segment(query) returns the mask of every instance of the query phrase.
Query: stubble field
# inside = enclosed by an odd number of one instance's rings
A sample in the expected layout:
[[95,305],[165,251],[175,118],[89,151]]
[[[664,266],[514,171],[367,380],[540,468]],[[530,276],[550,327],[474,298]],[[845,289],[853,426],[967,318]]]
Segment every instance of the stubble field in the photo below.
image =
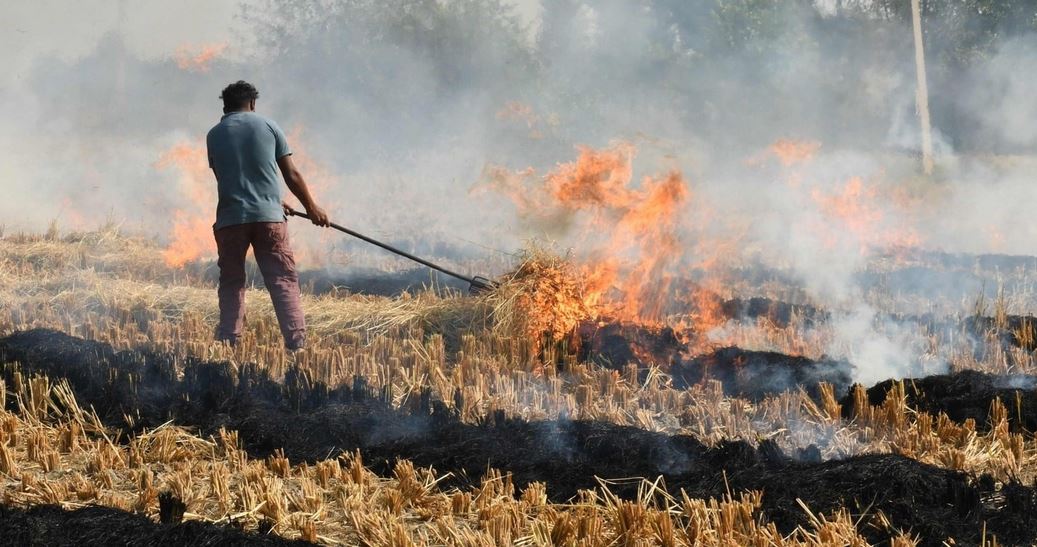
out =
[[[0,240],[0,354],[3,376],[0,423],[0,526],[6,537],[63,539],[72,533],[173,544],[196,540],[386,544],[743,545],[856,545],[1029,544],[1037,540],[1034,530],[1037,408],[1033,323],[1016,312],[1028,303],[1009,292],[910,311],[913,294],[896,295],[881,312],[883,328],[906,332],[924,348],[916,376],[860,385],[860,364],[822,354],[832,343],[831,310],[795,296],[776,271],[740,272],[741,281],[701,299],[682,316],[644,323],[588,315],[568,262],[542,250],[528,252],[496,292],[471,297],[445,289],[388,290],[347,277],[315,272],[304,299],[313,344],[298,357],[284,353],[265,291],[249,290],[248,337],[235,349],[212,342],[216,304],[212,264],[201,260],[175,269],[163,263],[160,246],[109,227],[86,233],[9,234]],[[973,257],[918,253],[875,265],[868,273],[883,279],[921,268],[933,275],[1025,281],[1036,261],[1019,257]]]

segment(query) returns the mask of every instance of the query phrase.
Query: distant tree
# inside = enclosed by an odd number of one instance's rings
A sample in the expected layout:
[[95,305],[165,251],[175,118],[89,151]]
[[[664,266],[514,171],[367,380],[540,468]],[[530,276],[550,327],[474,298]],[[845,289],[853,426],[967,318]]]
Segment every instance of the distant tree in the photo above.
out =
[[331,61],[345,61],[347,66],[338,64],[338,68],[360,69],[362,73],[375,68],[365,60],[387,60],[397,53],[400,61],[405,57],[423,62],[440,84],[452,88],[462,85],[506,85],[510,81],[524,78],[534,63],[526,42],[527,30],[509,3],[503,0],[358,0],[322,1],[296,0],[267,0],[248,10],[246,18],[256,31],[255,35],[265,55],[284,58],[303,52],[308,55],[321,54]]
[[[927,43],[932,54],[942,62],[957,65],[965,65],[988,56],[1006,38],[1037,31],[1037,0],[920,0]],[[845,3],[844,8],[870,14],[883,19],[908,24],[911,17],[909,0],[851,0]]]
[[737,49],[757,49],[768,48],[779,42],[790,38],[798,40],[799,28],[790,28],[787,24],[811,17],[817,13],[813,0],[790,0],[783,2],[776,2],[772,0],[714,0],[713,15],[718,33],[717,38],[722,46]]
[[474,119],[491,120],[504,101],[490,98],[502,97],[536,77],[536,63],[529,45],[528,30],[505,0],[264,0],[248,4],[244,16],[260,57],[255,64],[295,91],[284,109],[321,134],[338,136],[345,161],[364,162],[378,154],[406,154],[408,150],[428,147],[431,140],[449,140],[452,132],[471,127]]
[[[545,136],[538,146],[566,150],[560,143],[601,141],[650,129],[723,136],[742,146],[747,138],[767,139],[784,127],[828,141],[883,142],[893,120],[912,107],[913,51],[908,0],[543,0],[538,35],[532,37],[507,0],[261,0],[248,4],[247,18],[259,48],[278,78],[305,83],[307,100],[344,111],[311,113],[310,122],[318,125],[349,118],[354,132],[380,136],[402,146],[421,145],[462,127],[484,127],[507,102],[518,100],[552,123],[554,142]],[[1037,0],[922,0],[934,124],[956,146],[967,145],[973,120],[951,92],[998,52],[1007,40],[1037,32]]]
[[537,37],[537,51],[540,58],[549,61],[573,49],[577,38],[577,33],[573,32],[583,4],[581,0],[542,0],[541,7],[541,23],[539,33]]

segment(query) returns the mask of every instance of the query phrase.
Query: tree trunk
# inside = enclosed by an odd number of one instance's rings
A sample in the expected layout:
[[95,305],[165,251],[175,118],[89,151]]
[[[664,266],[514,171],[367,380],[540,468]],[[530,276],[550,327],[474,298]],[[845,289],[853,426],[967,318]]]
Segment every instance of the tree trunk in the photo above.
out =
[[916,94],[916,104],[920,125],[923,169],[926,175],[931,175],[933,168],[933,162],[932,141],[926,72],[922,30],[921,25],[920,0],[911,0],[915,53],[917,83]]

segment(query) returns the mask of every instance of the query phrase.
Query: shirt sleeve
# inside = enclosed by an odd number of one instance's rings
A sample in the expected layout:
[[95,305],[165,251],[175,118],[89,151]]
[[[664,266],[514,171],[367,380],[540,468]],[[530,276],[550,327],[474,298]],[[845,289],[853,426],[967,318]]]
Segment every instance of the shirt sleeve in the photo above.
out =
[[275,160],[292,154],[285,135],[281,128],[276,123],[271,121],[269,125],[274,135],[275,141]]

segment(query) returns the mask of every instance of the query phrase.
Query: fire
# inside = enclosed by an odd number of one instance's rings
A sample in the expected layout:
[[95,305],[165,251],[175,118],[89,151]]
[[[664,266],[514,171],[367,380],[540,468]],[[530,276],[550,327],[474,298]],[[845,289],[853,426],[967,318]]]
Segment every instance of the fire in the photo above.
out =
[[[170,243],[163,253],[166,264],[172,267],[180,267],[189,262],[215,256],[215,246],[212,228],[217,200],[215,177],[209,168],[205,144],[180,143],[163,153],[155,165],[156,169],[163,170],[173,168],[179,172],[178,186],[186,206],[173,210],[173,224],[170,235]],[[293,160],[305,176],[312,193],[318,196],[333,185],[334,177],[326,168],[311,158],[298,143],[303,141],[301,128],[295,127],[288,136],[293,149]],[[296,247],[296,259],[300,262],[320,260],[326,253],[313,251],[307,252],[305,247]],[[332,237],[332,233],[309,230],[310,234],[317,233],[323,238]],[[334,203],[319,201],[327,209],[332,211]],[[316,247],[325,248],[326,241],[322,240]],[[296,202],[294,208],[302,209]],[[291,195],[285,190],[286,199]]]
[[825,214],[840,221],[846,229],[859,238],[864,238],[868,236],[882,219],[882,213],[873,203],[875,196],[874,188],[864,186],[863,180],[859,177],[852,177],[846,183],[840,192],[832,195],[827,195],[816,189],[812,192],[812,196]]
[[[303,175],[315,200],[330,213],[336,210],[338,203],[326,197],[333,194],[330,190],[338,185],[337,177],[323,164],[309,154],[305,130],[302,125],[294,125],[288,133],[287,138],[292,150],[292,161]],[[327,250],[336,241],[340,240],[340,234],[330,230],[315,230],[308,222],[290,221],[291,237],[296,262],[315,267],[327,266],[331,256]],[[294,209],[302,211],[302,207],[294,196],[285,188],[283,197]]]
[[1004,252],[1007,248],[1005,234],[998,225],[988,225],[986,228],[986,232],[989,238],[989,248],[995,252]]
[[70,197],[63,197],[58,210],[58,216],[63,222],[64,226],[74,229],[88,229],[89,223],[86,216],[80,208],[75,205],[75,200]]
[[768,148],[768,152],[774,155],[782,165],[787,167],[799,163],[804,163],[812,159],[821,147],[821,143],[812,141],[801,141],[789,139],[778,139]]
[[496,114],[496,118],[503,121],[514,121],[524,123],[530,130],[537,124],[538,119],[533,109],[530,105],[517,101],[508,101]]
[[728,319],[722,308],[723,301],[720,292],[720,283],[718,279],[710,278],[692,292],[692,300],[695,314],[694,323],[688,326],[700,334],[707,332],[725,323]]
[[673,280],[671,267],[675,265],[681,254],[677,230],[677,211],[686,199],[688,191],[680,174],[673,171],[661,179],[644,178],[643,194],[631,196],[633,201],[617,225],[617,233],[609,251],[619,256],[634,254],[641,255],[636,259],[621,266],[626,269],[634,265],[621,285],[612,284],[622,295],[622,309],[619,315],[623,317],[633,317],[654,322],[661,320],[671,284]]
[[212,44],[204,44],[199,46],[183,45],[178,47],[174,55],[174,59],[178,67],[183,70],[194,72],[208,72],[210,69],[210,63],[224,52],[227,47],[227,43],[216,43]]
[[496,114],[496,118],[501,121],[524,125],[528,132],[527,136],[531,139],[539,139],[543,138],[541,127],[543,121],[550,125],[551,118],[549,116],[547,120],[542,120],[530,105],[517,101],[508,101]]
[[768,146],[761,152],[747,159],[746,163],[750,165],[762,165],[775,158],[783,167],[790,167],[797,164],[807,163],[814,159],[822,143],[810,140],[778,139]]
[[507,277],[495,293],[499,300],[495,305],[496,327],[499,331],[509,334],[519,333],[539,346],[547,341],[556,342],[561,340],[580,326],[582,322],[594,318],[594,311],[583,297],[583,289],[579,281],[580,277],[573,262],[543,249],[533,248],[526,251],[519,267]]
[[580,147],[577,161],[562,164],[539,180],[534,180],[532,169],[514,173],[499,169],[488,170],[489,184],[513,199],[521,216],[554,230],[578,230],[577,247],[580,251],[578,271],[584,282],[583,297],[588,308],[615,319],[659,325],[664,318],[665,305],[669,300],[674,270],[680,260],[681,252],[678,234],[680,213],[688,202],[689,189],[680,173],[675,170],[658,177],[644,177],[638,186],[634,184],[632,163],[636,150],[632,144],[619,143],[602,150]]
[[213,214],[216,202],[215,182],[209,168],[204,144],[197,145],[182,143],[174,146],[163,154],[155,164],[156,169],[162,170],[173,168],[179,172],[178,185],[190,208],[174,210],[173,224],[170,244],[163,252],[163,257],[167,265],[179,268],[188,262],[215,255],[215,245],[212,230]]
[[608,209],[627,208],[633,203],[633,190],[629,188],[632,177],[632,161],[635,151],[634,145],[627,143],[620,143],[609,149],[598,151],[583,147],[578,149],[580,153],[577,161],[573,163],[561,164],[556,170],[545,177],[545,187],[558,206],[567,210],[589,209],[597,213],[605,213]]
[[[295,125],[288,133],[287,138],[292,150],[292,160],[295,165],[303,174],[311,191],[316,194],[324,194],[336,185],[336,178],[330,170],[310,155],[306,143],[305,129],[300,125]],[[330,208],[333,204],[319,200],[326,208]]]
[[818,207],[822,220],[816,231],[824,245],[831,248],[844,244],[857,245],[862,256],[876,249],[898,252],[920,246],[922,241],[918,232],[904,221],[910,218],[916,200],[899,187],[883,192],[877,184],[866,183],[861,176],[850,177],[842,186],[832,191],[807,184],[801,165],[811,163],[822,145],[818,142],[787,139],[778,139],[764,151],[748,159],[748,165],[761,165],[770,157],[776,158],[783,167],[788,168],[784,174],[785,184],[793,191],[803,191],[807,188],[811,188],[809,196]]
[[[901,248],[912,248],[921,245],[921,239],[917,232],[910,227],[889,219],[881,204],[889,202],[879,194],[877,186],[866,184],[861,177],[851,177],[840,190],[829,195],[815,188],[811,195],[824,216],[844,229],[844,233],[859,245],[862,255],[876,249]],[[826,242],[830,247],[838,243],[838,234],[828,229]]]

